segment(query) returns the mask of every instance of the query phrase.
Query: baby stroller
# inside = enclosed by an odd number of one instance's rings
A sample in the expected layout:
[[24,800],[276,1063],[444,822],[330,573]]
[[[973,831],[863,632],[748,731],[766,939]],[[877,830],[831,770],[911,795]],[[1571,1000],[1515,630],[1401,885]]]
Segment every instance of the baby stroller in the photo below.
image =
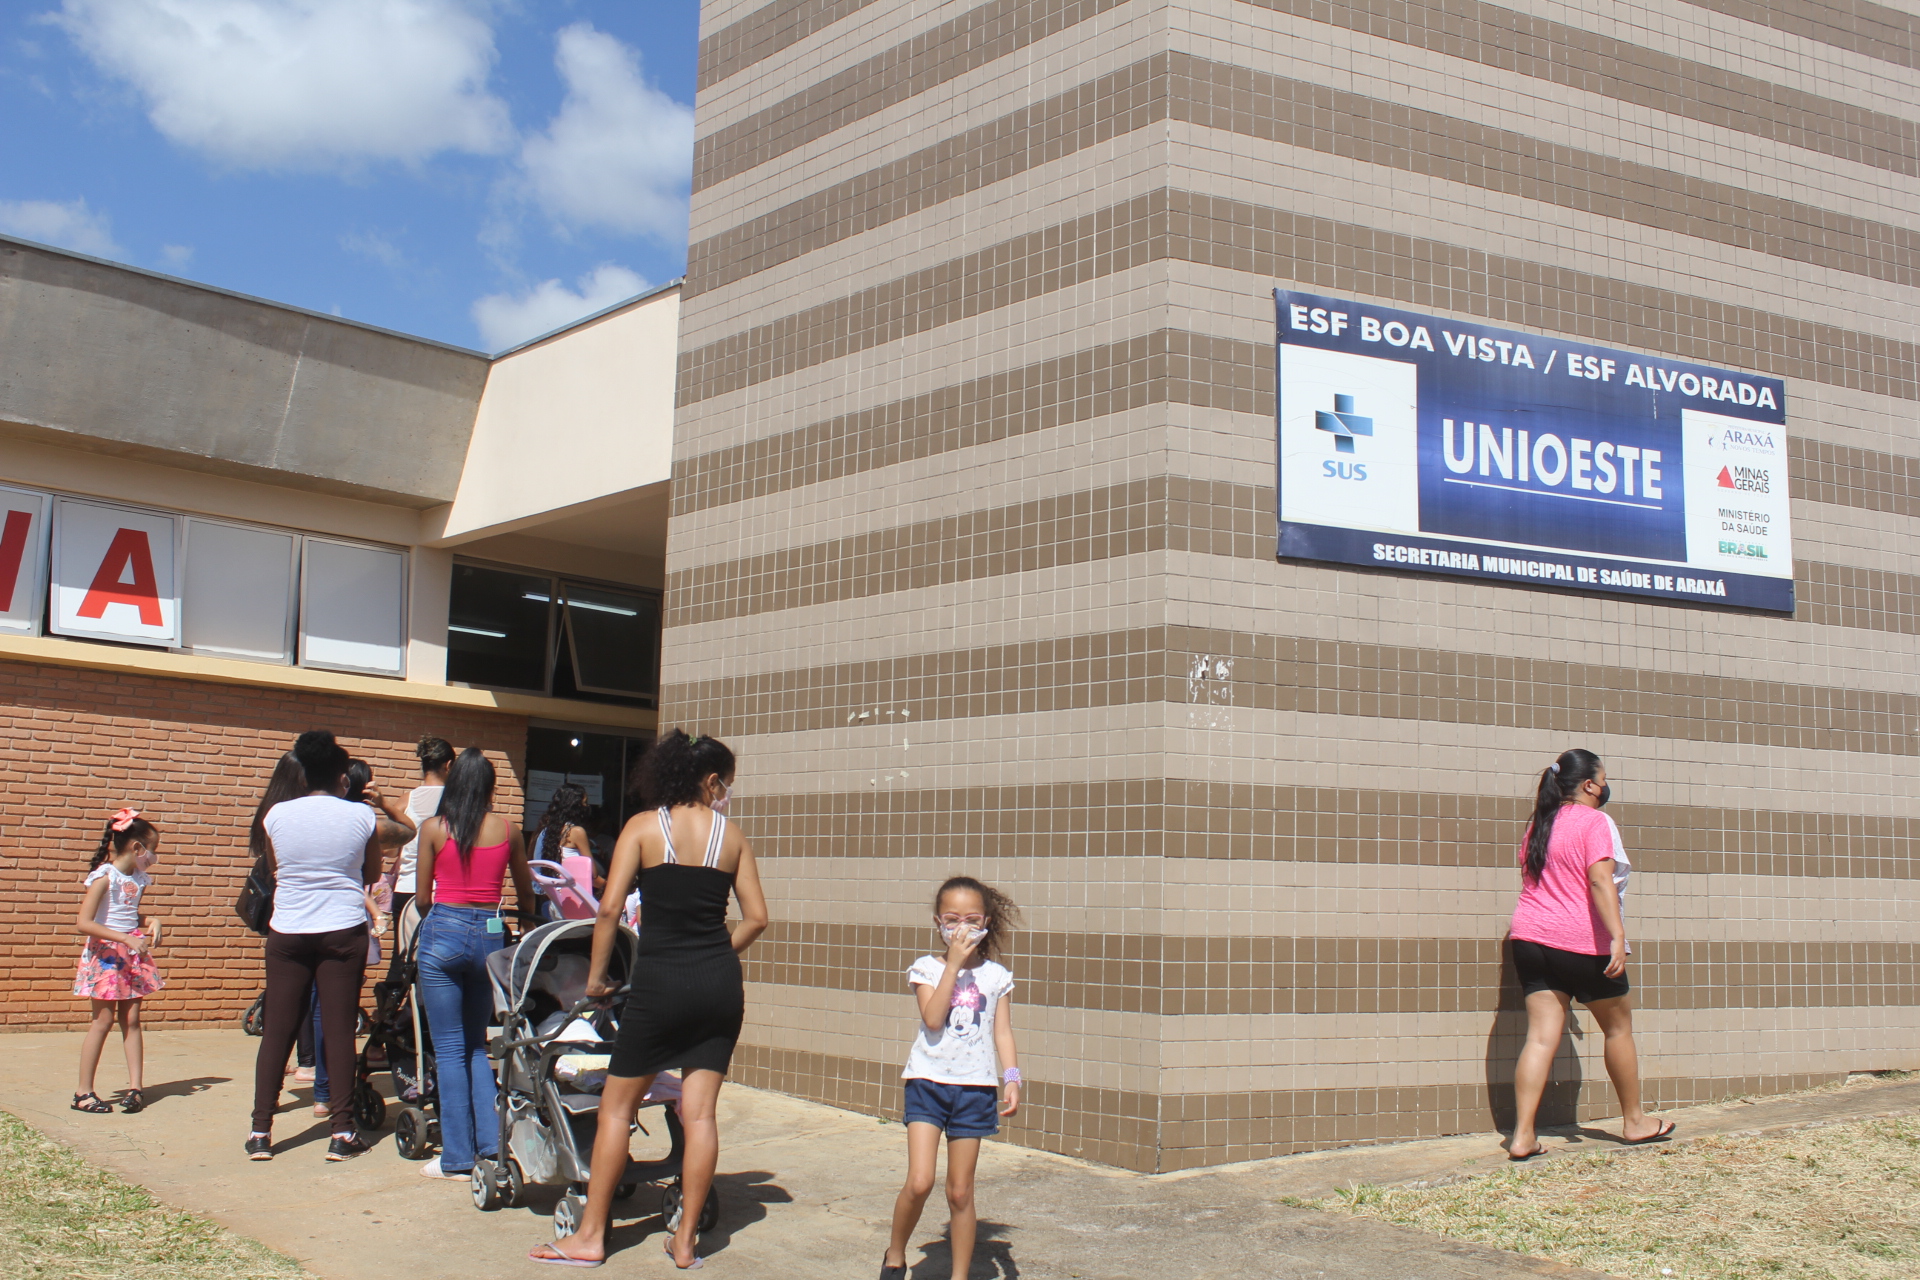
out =
[[375,1009],[365,1046],[356,1065],[364,1081],[368,1068],[368,1052],[377,1045],[384,1051],[396,1099],[403,1105],[395,1123],[395,1149],[404,1160],[425,1160],[439,1143],[434,1061],[431,1043],[421,1019],[418,986],[419,919],[413,904],[408,903],[396,934],[407,938],[394,973],[374,986]]
[[[616,1014],[585,996],[594,927],[592,920],[559,920],[531,929],[517,945],[489,956],[488,966],[503,1027],[489,1048],[498,1081],[499,1158],[478,1160],[470,1182],[475,1206],[485,1212],[518,1203],[527,1185],[565,1185],[552,1217],[556,1239],[574,1233],[582,1216],[611,1042],[617,1032]],[[671,1148],[663,1159],[631,1161],[615,1196],[624,1200],[642,1183],[662,1186],[661,1214],[671,1230],[679,1225],[684,1134],[678,1113],[679,1079],[663,1072],[640,1107],[661,1106]],[[622,926],[607,976],[624,985],[637,953],[637,935]],[[701,1215],[701,1229],[708,1230],[718,1221],[718,1198],[710,1193]]]

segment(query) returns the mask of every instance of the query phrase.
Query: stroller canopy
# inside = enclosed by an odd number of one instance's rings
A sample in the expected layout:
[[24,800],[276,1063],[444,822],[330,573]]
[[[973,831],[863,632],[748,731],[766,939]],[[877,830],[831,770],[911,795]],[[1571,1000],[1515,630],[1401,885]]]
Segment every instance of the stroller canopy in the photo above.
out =
[[[595,920],[551,921],[525,933],[516,945],[493,953],[487,960],[496,1013],[529,1016],[537,1003],[567,1009],[585,997]],[[625,983],[637,954],[638,935],[620,925],[607,976],[616,986]]]

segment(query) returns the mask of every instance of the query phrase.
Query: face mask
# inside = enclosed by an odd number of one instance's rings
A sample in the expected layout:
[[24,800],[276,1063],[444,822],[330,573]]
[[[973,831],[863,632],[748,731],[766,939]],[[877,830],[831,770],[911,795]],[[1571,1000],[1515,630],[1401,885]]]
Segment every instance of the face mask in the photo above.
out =
[[976,941],[985,936],[986,930],[962,924],[953,925],[937,924],[937,931],[942,941],[951,944],[957,936],[965,936],[968,941]]
[[713,811],[723,814],[727,812],[731,797],[731,785],[723,783],[722,794],[711,803],[710,807]]
[[1610,798],[1611,790],[1610,783],[1602,787],[1598,797],[1598,806],[1604,809]]
[[136,870],[143,872],[151,868],[158,861],[158,854],[150,851],[144,851],[136,855],[135,862]]

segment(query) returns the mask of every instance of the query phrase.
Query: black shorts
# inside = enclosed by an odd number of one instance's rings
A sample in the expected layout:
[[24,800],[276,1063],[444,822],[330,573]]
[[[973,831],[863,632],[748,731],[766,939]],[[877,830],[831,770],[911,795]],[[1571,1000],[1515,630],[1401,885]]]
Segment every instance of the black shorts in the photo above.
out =
[[1626,974],[1611,979],[1604,974],[1611,956],[1572,952],[1521,939],[1510,939],[1512,953],[1523,996],[1542,991],[1561,992],[1585,1004],[1626,995],[1631,990]]

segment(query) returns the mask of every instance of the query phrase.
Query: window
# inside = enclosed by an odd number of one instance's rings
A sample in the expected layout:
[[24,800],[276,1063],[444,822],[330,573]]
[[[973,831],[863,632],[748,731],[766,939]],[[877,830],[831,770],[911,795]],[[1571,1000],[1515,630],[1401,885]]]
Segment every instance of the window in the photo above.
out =
[[299,658],[303,665],[386,675],[400,675],[404,669],[406,558],[403,552],[309,537],[305,539]]
[[578,690],[615,696],[652,698],[657,692],[657,649],[660,631],[659,604],[655,597],[566,582],[562,587],[565,630]]
[[49,495],[0,486],[0,632],[38,635],[46,589]]
[[184,570],[183,647],[193,653],[285,664],[293,661],[299,539],[290,533],[192,518],[188,520]]
[[177,518],[165,513],[62,498],[55,500],[52,541],[51,628],[56,634],[173,647],[179,640],[179,606],[176,575]]
[[552,581],[549,577],[463,564],[454,565],[449,605],[447,676],[452,682],[546,693],[549,686]]
[[661,610],[658,592],[580,581],[508,567],[455,563],[450,595],[448,633],[448,679],[452,682],[589,700],[637,701],[651,705],[657,694]]

